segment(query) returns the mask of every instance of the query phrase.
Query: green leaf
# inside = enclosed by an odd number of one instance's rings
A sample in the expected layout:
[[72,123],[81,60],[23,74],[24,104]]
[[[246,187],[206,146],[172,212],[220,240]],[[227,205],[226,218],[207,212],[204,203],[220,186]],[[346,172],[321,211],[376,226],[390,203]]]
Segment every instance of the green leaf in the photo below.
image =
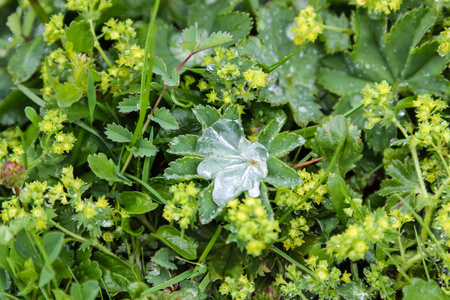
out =
[[97,282],[91,280],[84,283],[82,289],[82,299],[85,300],[95,300],[100,292],[100,288]]
[[185,157],[176,160],[170,163],[168,169],[167,167],[164,174],[166,178],[171,179],[184,179],[188,180],[189,179],[198,178],[197,170],[198,166],[203,160],[202,158],[190,157]]
[[200,46],[196,49],[197,52],[221,45],[229,42],[233,40],[233,36],[230,33],[226,32],[213,32],[206,40],[202,42]]
[[161,127],[167,130],[175,130],[179,129],[179,125],[176,119],[175,119],[167,108],[158,108],[154,110],[154,115],[149,115],[149,118],[153,121],[157,122]]
[[258,137],[258,142],[267,148],[269,148],[273,140],[278,133],[279,132],[286,121],[286,118],[283,116],[278,116],[272,120],[259,134]]
[[232,36],[233,40],[221,46],[225,47],[228,45],[235,43],[240,40],[247,36],[250,32],[253,25],[253,21],[248,13],[238,12],[237,11],[227,14],[220,14],[216,17],[212,26],[212,31],[222,31],[229,32]]
[[317,129],[314,139],[311,142],[311,147],[315,154],[315,158],[324,157],[318,164],[324,169],[327,169],[338,146],[341,143],[342,139],[346,139],[344,145],[338,154],[337,161],[331,172],[336,173],[343,176],[355,167],[355,163],[359,161],[362,157],[363,144],[360,139],[360,132],[355,125],[352,124],[348,121],[341,114],[332,118]]
[[42,120],[43,119],[39,116],[34,108],[27,106],[25,109],[25,114],[27,117],[33,124],[35,126],[38,128],[39,128],[39,124]]
[[74,268],[74,272],[77,279],[80,284],[81,284],[90,280],[99,281],[102,275],[102,270],[101,270],[98,262],[96,261],[92,261],[89,259],[85,259],[87,260],[82,261],[79,265]]
[[97,100],[96,97],[95,85],[91,70],[88,70],[87,90],[88,102],[89,111],[91,123],[93,122],[94,118],[94,112]]
[[12,75],[15,82],[21,82],[25,81],[31,77],[31,76],[36,70],[44,53],[45,43],[42,36],[40,36],[27,43],[21,45],[16,48],[16,52],[11,58],[8,65],[8,72]]
[[133,236],[138,236],[142,234],[144,230],[145,230],[143,226],[142,226],[135,230],[132,229],[131,222],[132,217],[125,217],[127,218],[122,218],[121,225],[121,226],[125,232]]
[[[319,36],[320,40],[324,42],[326,53],[333,54],[339,52],[345,51],[350,48],[350,37],[348,34],[341,31],[325,29],[321,35]],[[341,17],[328,12],[324,12],[322,16],[325,25],[327,26],[348,29],[350,30],[349,21],[345,15],[341,13]]]
[[197,258],[197,252],[196,247],[194,243],[188,236],[184,235],[172,226],[168,225],[164,225],[159,227],[156,233],[151,235],[157,238],[169,247],[182,256],[187,259],[192,260]]
[[18,234],[15,240],[14,244],[18,254],[20,254],[23,258],[28,259],[32,259],[35,266],[39,268],[41,268],[43,264],[43,262],[41,256],[37,253],[36,248],[36,247],[32,242],[26,230],[21,230]]
[[403,164],[400,160],[395,160],[390,164],[386,167],[386,173],[393,179],[384,180],[381,184],[380,194],[384,195],[389,195],[393,193],[399,193],[405,197],[412,199],[415,194],[421,194],[420,185],[415,170],[414,165],[411,159],[407,158]]
[[42,288],[52,280],[56,274],[47,264],[45,264],[41,271],[39,278],[39,287]]
[[199,38],[197,30],[197,25],[194,26],[194,25],[187,28],[182,31],[182,42],[179,44],[191,52],[194,52],[198,42]]
[[[316,121],[322,116],[320,105],[314,101],[319,90],[316,84],[316,71],[321,54],[317,45],[309,44],[302,49],[287,62],[276,69],[273,73],[274,79],[265,87],[260,90],[261,97],[272,104],[280,105],[278,104],[288,103],[292,109],[293,115],[297,123],[304,126],[311,121]],[[293,10],[289,8],[283,2],[270,2],[265,6],[260,8],[257,14],[257,26],[259,37],[250,37],[241,42],[239,46],[239,53],[242,55],[252,55],[267,66],[273,65],[293,52],[298,48],[292,41],[289,30],[295,17]]]
[[222,211],[224,207],[221,207],[216,204],[212,198],[213,184],[210,184],[207,188],[203,189],[198,200],[199,210],[199,219],[202,224],[207,224],[209,223]]
[[64,235],[62,232],[49,232],[43,235],[43,246],[47,255],[49,262],[52,263],[58,256],[62,248]]
[[127,113],[135,111],[139,111],[140,109],[139,104],[140,106],[140,97],[139,95],[135,95],[133,96],[129,96],[129,98],[122,99],[124,100],[118,104],[119,111],[122,113]]
[[153,203],[151,198],[146,194],[136,191],[125,191],[120,194],[120,203],[124,210],[132,214],[142,214],[153,210],[157,208],[158,204],[157,203]]
[[83,52],[89,55],[92,55],[92,51],[94,47],[95,38],[92,34],[89,23],[85,20],[79,21],[81,22],[72,21],[70,25],[65,30],[66,37],[68,41],[73,43],[73,50],[77,52]]
[[80,88],[68,82],[66,82],[63,84],[58,86],[55,93],[55,97],[57,100],[58,106],[64,108],[69,107],[74,103],[79,101],[83,95],[83,90]]
[[142,157],[146,156],[148,157],[155,156],[157,151],[159,151],[157,149],[150,140],[146,139],[147,138],[140,137],[136,142],[134,146],[131,148],[131,152],[135,157],[137,156]]
[[131,266],[127,264],[119,258],[106,254],[102,252],[95,252],[93,255],[94,258],[98,263],[102,271],[102,282],[106,290],[113,293],[119,293],[117,292],[127,291],[127,287],[130,283],[134,282],[139,281],[138,277]]
[[271,184],[277,187],[291,187],[295,186],[300,185],[302,181],[298,173],[283,162],[278,159],[274,157],[270,156],[267,161],[268,173],[267,177],[265,180]]
[[227,276],[233,278],[239,277],[243,272],[242,261],[245,261],[242,252],[234,245],[229,244],[217,249],[211,254],[212,256],[208,263],[208,268],[212,277],[211,280],[218,279],[222,279]]
[[450,299],[450,296],[445,294],[441,289],[440,285],[436,281],[432,280],[428,281],[428,282],[422,279],[418,278],[414,278],[412,285],[408,285],[403,288],[404,295],[403,300],[420,300],[425,299],[442,300],[446,300]]
[[103,153],[98,154],[93,154],[88,156],[88,162],[91,169],[98,177],[102,179],[107,180],[110,185],[115,182],[120,182],[130,184],[117,176],[116,169],[114,162],[110,159]]
[[327,188],[328,192],[330,196],[330,201],[339,219],[345,224],[348,218],[348,214],[345,214],[344,209],[350,206],[348,203],[345,203],[346,197],[342,190],[343,189],[347,195],[351,195],[349,189],[344,181],[341,176],[334,174],[330,174],[328,179]]
[[210,106],[206,106],[200,105],[199,106],[195,106],[192,110],[200,123],[201,123],[202,127],[205,128],[209,127],[214,123],[220,119],[220,113],[214,108]]
[[170,270],[174,270],[178,268],[172,261],[174,261],[175,257],[174,252],[172,249],[168,248],[161,248],[161,249],[157,251],[152,259],[152,262],[156,263],[162,267]]
[[196,148],[197,144],[198,136],[194,135],[184,135],[176,137],[170,142],[169,147],[170,147],[167,151],[170,153],[180,155],[201,155],[197,152]]
[[392,28],[389,34],[386,35],[386,48],[387,58],[392,69],[397,78],[401,78],[403,70],[404,70],[410,57],[412,51],[425,33],[433,24],[436,18],[433,10],[429,9],[417,8],[407,13],[401,18],[399,18],[396,24]]
[[133,134],[127,129],[119,125],[115,124],[108,124],[105,133],[106,136],[113,141],[117,142],[124,143],[130,142]]
[[296,148],[304,145],[305,139],[301,135],[291,132],[284,132],[275,136],[268,149],[271,156],[278,157],[284,156]]
[[203,40],[202,39],[198,32],[197,24],[183,30],[182,35],[182,42],[179,44],[191,52],[197,52],[224,44],[233,40],[232,35],[227,32],[214,32],[210,34],[210,36]]
[[176,68],[172,69],[172,70],[170,74],[168,73],[166,64],[157,56],[154,56],[154,59],[153,72],[161,76],[163,81],[165,85],[170,86],[177,86],[179,83],[180,78],[178,72]]

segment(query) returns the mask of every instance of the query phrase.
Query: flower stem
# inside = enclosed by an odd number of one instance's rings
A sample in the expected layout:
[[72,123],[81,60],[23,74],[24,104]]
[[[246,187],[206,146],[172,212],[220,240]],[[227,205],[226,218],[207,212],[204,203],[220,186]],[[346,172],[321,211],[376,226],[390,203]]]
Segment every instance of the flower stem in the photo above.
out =
[[348,28],[337,27],[333,26],[323,25],[323,28],[326,29],[334,31],[342,32],[348,34],[352,34],[353,32],[354,31]]
[[280,66],[286,62],[290,59],[301,50],[310,42],[308,41],[307,41],[304,43],[295,50],[290,54],[272,65],[267,67],[268,66],[263,67],[264,71],[268,73],[270,73],[277,69]]

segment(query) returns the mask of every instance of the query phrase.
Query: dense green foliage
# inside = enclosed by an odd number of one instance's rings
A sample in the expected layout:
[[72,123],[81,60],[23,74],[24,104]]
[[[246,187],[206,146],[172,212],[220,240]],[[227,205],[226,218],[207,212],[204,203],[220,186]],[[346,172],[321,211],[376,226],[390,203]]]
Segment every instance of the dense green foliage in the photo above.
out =
[[0,0],[0,299],[408,299],[450,299],[450,155],[449,100],[450,4],[445,0],[216,0],[67,0]]

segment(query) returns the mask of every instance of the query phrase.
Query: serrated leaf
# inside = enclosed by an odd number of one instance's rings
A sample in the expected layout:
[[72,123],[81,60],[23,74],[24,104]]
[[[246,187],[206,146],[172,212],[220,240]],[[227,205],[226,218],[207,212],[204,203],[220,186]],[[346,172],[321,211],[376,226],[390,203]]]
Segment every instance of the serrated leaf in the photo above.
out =
[[248,35],[252,29],[253,23],[252,19],[248,13],[237,12],[233,12],[228,14],[221,14],[216,17],[213,25],[212,26],[212,31],[216,31],[229,32],[232,36],[232,41],[221,46],[224,47],[234,43],[242,39]]
[[137,156],[142,157],[146,156],[147,157],[155,156],[157,151],[157,149],[150,140],[146,139],[147,138],[140,137],[136,142],[134,146],[131,148],[131,152],[135,157]]
[[404,164],[398,160],[394,160],[391,164],[386,167],[386,173],[393,179],[384,180],[381,184],[380,194],[384,195],[388,195],[394,193],[399,193],[405,197],[411,200],[415,194],[421,194],[419,182],[415,170],[414,165],[411,159],[407,158]]
[[339,115],[340,116],[333,117],[316,130],[315,136],[311,143],[311,147],[315,154],[315,157],[325,157],[318,163],[323,169],[327,169],[338,146],[341,143],[342,139],[345,139],[344,145],[339,152],[336,163],[331,172],[339,174],[344,177],[346,173],[354,168],[356,163],[362,158],[363,145],[360,139],[360,132],[355,125],[348,122],[343,116]]
[[153,262],[159,265],[164,268],[171,270],[173,270],[177,269],[177,266],[172,262],[175,258],[174,252],[172,249],[168,248],[162,248],[156,252],[153,258],[152,257],[152,262]]
[[348,218],[348,214],[345,214],[344,209],[350,206],[347,202],[345,204],[346,196],[342,191],[342,187],[347,194],[350,195],[350,191],[344,180],[343,180],[341,176],[334,174],[330,174],[327,184],[327,189],[330,196],[330,201],[335,211],[338,218],[345,224]]
[[415,9],[405,14],[402,18],[399,18],[396,24],[392,28],[389,34],[386,35],[386,51],[388,60],[391,67],[397,78],[403,77],[402,73],[405,68],[411,52],[415,47],[425,33],[433,24],[436,18],[433,10],[429,9]]
[[75,275],[79,283],[81,284],[89,280],[93,280],[96,281],[100,279],[102,274],[102,272],[97,261],[92,261],[89,259],[87,259],[75,267],[74,270]]
[[197,29],[197,25],[194,25],[187,28],[182,31],[182,42],[179,44],[183,47],[192,52],[194,52],[198,42],[199,38]]
[[414,278],[412,284],[404,287],[403,290],[404,295],[403,300],[420,300],[424,299],[443,300],[449,300],[450,296],[444,293],[441,288],[439,284],[434,280],[426,281],[422,279],[418,278]]
[[[350,48],[350,37],[348,34],[341,31],[333,30],[329,30],[325,29],[321,35],[319,36],[320,40],[324,42],[326,52],[330,54],[335,54],[333,53],[344,51]],[[350,28],[349,21],[343,13],[340,17],[331,13],[325,12],[322,16],[326,26],[348,29]]]
[[16,53],[10,58],[8,66],[8,71],[12,76],[16,83],[25,81],[31,77],[31,76],[36,70],[44,53],[45,43],[41,35],[27,43],[22,44],[16,48]]
[[198,200],[197,199],[199,206],[199,219],[202,224],[207,224],[211,222],[223,209],[223,207],[220,207],[214,202],[212,194],[213,190],[213,184],[210,184],[208,187],[203,190],[202,191]]
[[91,56],[94,45],[95,39],[92,34],[89,23],[85,20],[79,21],[81,22],[72,21],[70,25],[65,30],[67,40],[73,43],[73,50],[77,52],[84,52]]
[[149,118],[154,121],[158,123],[161,127],[167,130],[175,130],[179,129],[179,126],[177,121],[172,115],[170,111],[166,108],[156,108],[154,112],[154,115],[149,115]]
[[113,141],[121,143],[125,143],[130,142],[133,135],[129,130],[119,125],[115,124],[108,124],[105,133],[106,136]]
[[170,142],[169,147],[170,147],[167,151],[170,153],[180,155],[200,155],[196,150],[198,136],[192,135],[183,135],[185,136],[180,136],[176,137]]
[[205,128],[211,126],[212,124],[220,119],[220,113],[214,108],[210,106],[206,106],[200,105],[199,106],[195,106],[192,110],[200,123],[201,123],[202,127]]
[[264,180],[277,187],[293,187],[301,184],[302,181],[298,173],[283,162],[278,159],[274,157],[270,156],[267,160],[268,174]]
[[[298,124],[305,125],[310,121],[317,120],[322,116],[321,107],[315,101],[315,95],[318,91],[315,80],[317,67],[321,55],[319,49],[316,45],[310,44],[302,49],[298,54],[294,56],[286,63],[277,68],[272,74],[272,79],[268,85],[260,90],[260,98],[273,104],[277,104],[289,103],[292,109],[293,116]],[[289,29],[295,17],[293,10],[288,8],[285,4],[278,2],[271,2],[267,5],[260,8],[257,14],[258,21],[257,26],[259,37],[250,37],[241,42],[239,46],[239,53],[242,55],[252,55],[267,66],[274,64],[293,52],[297,48],[294,44],[290,36]],[[295,66],[302,66],[301,68],[293,67]]]
[[285,122],[286,122],[286,118],[282,116],[279,116],[275,118],[262,130],[261,131],[258,136],[258,142],[260,143],[268,149],[270,145],[275,137],[281,129]]
[[171,74],[168,73],[166,64],[157,56],[154,56],[154,59],[153,72],[161,76],[163,81],[165,85],[172,86],[177,86],[179,83],[179,76],[178,72],[176,68],[172,69]]
[[233,199],[246,190],[251,197],[258,197],[260,193],[259,186],[261,180],[267,176],[267,165],[268,151],[264,146],[257,142],[251,142],[246,139],[241,125],[234,120],[220,119],[204,130],[203,135],[197,140],[197,152],[206,157],[198,166],[197,173],[205,178],[214,180],[213,199],[218,206],[222,207],[229,201]]
[[57,101],[59,107],[66,108],[70,107],[74,103],[79,101],[83,95],[83,90],[80,88],[68,82],[65,82],[65,83],[58,86],[55,93],[55,97]]
[[122,113],[127,113],[140,110],[139,103],[140,105],[140,96],[138,95],[133,95],[135,96],[131,96],[128,98],[123,99],[123,101],[118,104],[119,111]]
[[197,173],[198,166],[203,159],[195,157],[183,157],[185,158],[178,159],[170,163],[168,168],[166,169],[164,174],[166,178],[171,179],[187,179],[185,180],[201,177]]
[[233,40],[233,38],[231,34],[227,32],[213,32],[206,40],[202,42],[200,46],[196,49],[196,51],[200,51],[204,50],[224,44]]
[[158,203],[153,203],[151,197],[146,194],[136,191],[125,191],[120,194],[120,203],[124,210],[131,214],[141,214],[152,211],[158,207]]
[[87,160],[92,171],[101,179],[107,180],[110,185],[115,182],[120,182],[130,184],[117,176],[116,169],[114,162],[110,159],[103,153],[98,154],[93,154],[89,155]]

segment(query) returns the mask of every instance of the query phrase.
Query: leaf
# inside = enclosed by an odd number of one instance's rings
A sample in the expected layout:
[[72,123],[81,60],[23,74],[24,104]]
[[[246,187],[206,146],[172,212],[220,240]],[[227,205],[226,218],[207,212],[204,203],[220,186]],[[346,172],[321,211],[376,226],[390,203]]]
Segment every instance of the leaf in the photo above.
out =
[[197,29],[197,25],[194,25],[187,28],[182,31],[182,42],[179,44],[191,52],[194,52],[196,47],[198,43],[199,38]]
[[38,128],[39,128],[39,124],[42,120],[43,119],[39,116],[34,108],[27,106],[25,109],[25,114],[27,117],[33,124],[35,126]]
[[180,155],[201,155],[196,151],[198,136],[194,135],[183,135],[181,136],[176,137],[170,142],[169,147],[170,147],[167,151],[170,153]]
[[345,224],[348,218],[348,214],[345,214],[344,209],[349,207],[350,205],[345,202],[346,198],[342,191],[342,189],[348,194],[346,195],[351,195],[349,189],[344,181],[341,176],[334,174],[330,174],[328,180],[327,186],[328,192],[330,196],[330,201],[333,206],[335,212],[338,217],[343,224]]
[[182,42],[179,44],[191,52],[199,52],[206,49],[218,46],[224,44],[233,40],[232,35],[227,32],[214,32],[210,34],[207,38],[202,40],[202,38],[199,34],[197,28],[197,24],[189,27],[183,30],[182,35]]
[[393,179],[385,180],[381,183],[381,187],[380,192],[383,195],[388,195],[394,193],[399,193],[410,199],[416,194],[420,194],[421,192],[419,182],[415,171],[413,162],[410,158],[406,158],[404,164],[398,160],[395,160],[390,164],[386,167],[386,173]]
[[103,152],[98,154],[93,154],[89,155],[87,160],[92,171],[101,179],[107,180],[110,185],[115,182],[120,182],[128,184],[130,184],[117,176],[116,169],[114,162],[110,158],[109,161],[107,157]]
[[221,46],[225,47],[238,41],[242,39],[248,35],[252,29],[253,23],[252,19],[248,13],[238,12],[237,11],[227,14],[220,14],[216,17],[212,26],[212,31],[225,31],[231,33],[233,40]]
[[92,34],[89,23],[85,20],[79,21],[81,22],[72,21],[69,26],[65,30],[65,34],[68,41],[73,43],[73,50],[77,52],[83,52],[89,55],[92,55],[92,51],[94,47],[95,38]]
[[200,123],[201,123],[202,127],[205,128],[210,126],[214,123],[220,119],[220,113],[214,108],[210,106],[206,106],[200,105],[199,106],[195,106],[192,110]]
[[412,285],[408,285],[403,288],[404,295],[403,300],[418,300],[425,299],[442,300],[446,300],[450,299],[450,296],[445,294],[441,289],[438,283],[433,280],[428,281],[428,282],[422,279],[418,278],[414,278]]
[[187,236],[180,233],[177,229],[172,226],[168,225],[164,225],[159,227],[156,233],[151,235],[157,238],[169,247],[182,256],[187,259],[192,260],[197,258],[197,252],[196,247],[193,241]]
[[267,161],[268,173],[267,178],[264,180],[277,187],[293,187],[301,184],[302,181],[298,173],[293,169],[288,166],[283,162],[276,158],[272,156],[270,156]]
[[259,187],[261,179],[267,177],[267,165],[268,151],[264,146],[257,142],[251,142],[246,139],[241,125],[234,120],[220,119],[209,127],[204,130],[203,135],[197,140],[197,151],[206,158],[198,165],[197,173],[205,178],[214,180],[213,199],[218,206],[222,207],[229,201],[238,196],[244,191],[247,191],[251,197],[258,197],[260,193]]
[[155,156],[157,151],[157,149],[150,140],[146,139],[147,138],[140,137],[136,142],[134,146],[131,148],[131,152],[135,157],[137,156],[142,157],[146,156],[147,157]]
[[87,88],[88,104],[89,112],[91,123],[94,121],[94,112],[96,105],[97,100],[96,97],[95,83],[92,75],[92,71],[88,70]]
[[74,268],[74,272],[77,279],[80,284],[81,284],[90,280],[99,281],[102,275],[102,270],[101,270],[98,262],[96,261],[92,261],[89,259],[85,259],[87,260],[82,261],[79,265]]
[[222,32],[218,31],[220,32],[215,32],[211,33],[209,37],[204,41],[201,44],[196,50],[198,52],[204,50],[224,44],[233,40],[233,36],[230,33],[226,32]]
[[305,139],[301,135],[291,132],[284,132],[275,136],[268,149],[271,156],[278,157],[284,156],[296,148],[304,145]]
[[22,44],[16,48],[16,52],[11,58],[8,65],[8,71],[12,76],[16,83],[25,81],[31,77],[31,76],[36,70],[44,53],[45,43],[42,36],[40,36],[27,43]]
[[37,268],[41,268],[43,264],[43,262],[41,256],[37,253],[36,248],[36,247],[31,240],[27,231],[23,229],[18,233],[14,243],[17,253],[27,260],[31,258],[33,262],[33,263]]
[[415,9],[407,13],[401,18],[399,18],[396,24],[392,28],[389,34],[386,35],[386,48],[387,58],[392,69],[397,78],[401,77],[407,63],[410,58],[410,54],[425,33],[433,24],[436,18],[436,17],[432,9]]
[[116,257],[106,254],[102,252],[95,252],[93,255],[94,258],[98,263],[102,271],[102,276],[104,288],[108,291],[113,293],[117,293],[123,291],[127,291],[127,287],[130,283],[134,282],[139,281],[138,277],[131,266],[127,264],[120,259]]
[[105,134],[110,140],[121,143],[125,143],[130,142],[133,135],[129,130],[119,125],[115,124],[108,124],[107,127],[107,131],[106,129]]
[[90,280],[83,284],[82,291],[82,299],[85,300],[95,300],[100,292],[100,288],[97,282]]
[[153,203],[151,198],[147,195],[143,193],[136,191],[125,191],[120,194],[120,203],[124,210],[131,214],[142,214],[153,210],[157,208],[158,204],[157,203]]
[[46,264],[45,264],[41,271],[39,278],[39,284],[38,284],[40,288],[44,287],[47,284],[55,277],[56,273]]
[[175,119],[167,108],[156,108],[154,112],[154,115],[149,115],[149,118],[153,121],[157,122],[161,127],[167,130],[175,130],[179,129],[179,125],[176,119]]
[[286,121],[286,118],[283,116],[278,116],[275,118],[262,130],[261,131],[258,136],[258,142],[260,143],[267,148],[269,148],[273,140],[278,133],[279,132]]
[[135,230],[132,229],[131,222],[131,217],[124,217],[126,218],[122,218],[121,225],[121,226],[125,232],[133,236],[138,236],[142,234],[144,230],[145,230],[143,226],[142,226]]
[[239,277],[242,273],[243,269],[241,261],[244,261],[242,255],[237,246],[229,244],[217,249],[212,253],[211,252],[212,257],[208,263],[208,269],[211,273],[212,279],[222,279],[227,276],[233,278]]
[[362,157],[363,144],[360,139],[360,132],[355,125],[348,122],[341,114],[332,118],[317,129],[314,139],[311,142],[311,147],[315,154],[316,158],[321,157],[325,157],[317,164],[324,169],[327,169],[338,146],[344,138],[345,140],[344,144],[338,154],[336,163],[334,167],[331,171],[344,177],[346,173],[355,167],[355,163],[359,161]]
[[[332,54],[339,52],[345,51],[350,48],[350,37],[348,34],[341,31],[325,29],[319,37],[321,41],[323,41],[325,45],[325,49],[327,53]],[[350,28],[349,21],[345,15],[341,13],[341,17],[328,12],[324,12],[322,16],[326,26],[348,29]]]
[[[317,121],[322,115],[320,106],[315,100],[315,95],[319,90],[316,84],[316,72],[319,61],[321,55],[318,46],[311,44],[304,47],[299,53],[295,55],[286,63],[277,68],[272,74],[274,78],[268,85],[260,90],[262,98],[273,104],[279,104],[288,103],[292,109],[293,115],[297,124],[304,125],[311,121]],[[250,37],[241,42],[239,46],[239,53],[242,55],[251,55],[255,57],[264,64],[268,66],[276,63],[288,55],[295,51],[298,46],[294,45],[289,28],[290,28],[295,17],[293,10],[288,8],[285,4],[278,2],[271,2],[265,6],[260,8],[257,14],[257,26],[259,37]]]
[[171,261],[174,261],[175,257],[174,252],[172,249],[168,248],[161,248],[161,249],[157,251],[151,261],[159,265],[164,268],[171,270],[173,270],[177,269],[177,266]]
[[55,93],[55,97],[57,101],[59,107],[65,108],[69,107],[74,103],[80,100],[83,95],[83,90],[80,88],[68,82],[66,82],[63,84],[58,86]]
[[207,188],[203,189],[198,200],[197,200],[199,207],[199,219],[202,224],[207,224],[211,222],[223,209],[223,207],[219,207],[214,201],[212,196],[213,188],[213,184],[210,184]]
[[184,157],[171,162],[168,167],[165,171],[164,176],[169,179],[183,179],[187,180],[200,177],[197,173],[198,164],[199,165],[203,159],[194,157]]
[[180,78],[178,72],[175,67],[171,72],[170,74],[168,73],[166,64],[157,56],[154,56],[154,63],[152,71],[157,74],[161,76],[163,81],[165,85],[170,86],[177,86],[179,83]]
[[129,96],[129,98],[122,99],[124,100],[118,104],[119,111],[122,113],[127,113],[140,110],[140,97],[139,95],[135,95],[133,96]]
[[49,262],[51,263],[58,257],[63,245],[63,241],[64,235],[62,232],[47,232],[43,237],[43,246],[47,255]]

